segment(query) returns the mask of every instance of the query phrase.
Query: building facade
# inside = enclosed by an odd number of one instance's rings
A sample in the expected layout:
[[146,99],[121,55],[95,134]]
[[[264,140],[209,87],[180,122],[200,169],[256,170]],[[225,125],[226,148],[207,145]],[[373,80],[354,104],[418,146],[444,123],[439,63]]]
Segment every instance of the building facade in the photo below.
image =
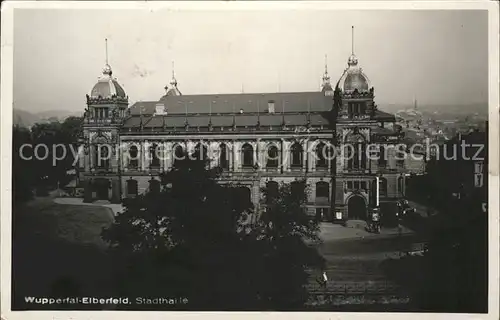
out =
[[395,117],[378,109],[374,99],[374,89],[353,55],[349,57],[347,67],[334,88],[331,84],[326,65],[321,92],[309,92],[187,95],[181,94],[174,73],[164,96],[157,100],[138,102],[129,107],[127,95],[112,74],[111,67],[106,63],[102,76],[87,97],[87,107],[84,115],[82,156],[79,162],[79,176],[84,188],[84,201],[107,200],[118,203],[124,198],[131,197],[160,187],[159,174],[171,169],[177,157],[186,152],[199,151],[210,159],[210,166],[222,168],[221,183],[231,183],[243,187],[257,210],[264,208],[261,187],[276,188],[280,182],[290,183],[304,179],[309,187],[307,209],[310,214],[330,220],[366,219],[370,209],[388,202],[394,202],[404,196],[405,182],[409,158],[405,149],[398,145],[405,136],[395,124]]

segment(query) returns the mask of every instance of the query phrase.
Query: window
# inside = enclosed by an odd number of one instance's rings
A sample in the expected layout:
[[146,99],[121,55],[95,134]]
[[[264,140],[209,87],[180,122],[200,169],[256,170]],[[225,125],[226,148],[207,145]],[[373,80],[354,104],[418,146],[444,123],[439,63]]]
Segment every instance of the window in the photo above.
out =
[[355,170],[365,169],[366,167],[367,158],[366,151],[366,147],[364,143],[355,143],[353,144],[347,145],[348,168],[348,169]]
[[150,148],[151,165],[149,165],[153,168],[157,168],[160,167],[160,161],[158,155],[159,149],[158,151],[158,146],[157,144],[153,144]]
[[316,198],[329,198],[329,185],[327,182],[321,181],[317,183],[316,184]]
[[219,163],[221,168],[226,170],[229,169],[229,161],[228,156],[227,147],[223,142],[220,146],[220,161]]
[[181,160],[184,160],[185,156],[184,154],[184,150],[182,146],[178,145],[177,145],[174,150],[174,163]]
[[404,179],[401,175],[398,179],[398,188],[400,195],[403,195],[403,197],[405,193],[404,192]]
[[360,184],[360,189],[367,189],[367,186],[366,181],[361,181]]
[[348,190],[352,190],[353,188],[353,182],[352,181],[348,181],[347,184],[347,188]]
[[110,150],[108,145],[97,145],[96,160],[97,167],[103,169],[109,169]]
[[153,179],[149,181],[149,192],[152,193],[160,193],[161,188],[160,181]]
[[272,99],[271,101],[268,101],[268,113],[274,113],[275,111],[275,103]]
[[328,162],[327,158],[329,157],[330,151],[330,150],[326,148],[326,144],[322,142],[321,142],[317,145],[316,150],[316,167],[319,168],[327,168],[328,166]]
[[387,164],[387,156],[385,146],[381,145],[379,147],[379,151],[378,166],[381,168],[385,168]]
[[137,146],[134,145],[129,148],[129,165],[128,163],[129,168],[133,168],[134,169],[138,168],[138,150]]
[[303,182],[297,181],[293,181],[291,184],[291,196],[297,200],[303,200],[305,196],[305,185]]
[[267,159],[267,161],[266,166],[269,168],[277,168],[279,164],[279,157],[278,148],[275,146],[273,145],[268,148]]
[[351,117],[362,115],[366,113],[366,103],[364,102],[349,102],[348,105],[348,111],[349,117],[353,118]]
[[356,190],[360,188],[360,182],[358,181],[354,181],[354,189],[356,189]]
[[197,159],[202,160],[207,160],[208,158],[208,151],[206,146],[200,143],[198,143],[195,147],[194,153],[194,157]]
[[104,111],[104,118],[108,118],[109,114],[109,112],[108,108],[105,108]]
[[249,168],[254,166],[254,161],[253,148],[250,144],[246,143],[245,143],[242,148],[243,162],[243,167]]
[[292,145],[291,152],[291,167],[294,168],[301,168],[303,164],[303,151],[302,147],[299,143],[295,143]]
[[269,181],[268,183],[267,181],[266,187],[267,191],[266,200],[268,203],[272,201],[272,199],[274,199],[278,197],[279,193],[279,184],[275,181]]
[[130,195],[137,195],[138,193],[138,183],[136,180],[132,179],[128,180],[127,181],[127,194]]
[[404,168],[406,153],[405,154],[405,149],[403,146],[399,146],[397,151],[396,152],[396,164],[398,168]]
[[382,178],[379,179],[379,191],[380,197],[387,197],[387,179],[382,177]]

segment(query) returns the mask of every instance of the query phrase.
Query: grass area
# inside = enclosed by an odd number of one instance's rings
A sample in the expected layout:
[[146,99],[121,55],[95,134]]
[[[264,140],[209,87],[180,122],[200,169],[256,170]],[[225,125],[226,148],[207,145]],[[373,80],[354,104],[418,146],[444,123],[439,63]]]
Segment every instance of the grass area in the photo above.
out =
[[43,296],[106,295],[112,287],[109,282],[111,267],[111,262],[104,251],[106,244],[100,237],[101,229],[112,224],[112,216],[108,208],[93,206],[84,206],[62,205],[53,203],[51,198],[38,198],[28,203],[13,208],[12,282],[13,296],[12,310],[37,309],[35,305],[25,305],[24,296]]

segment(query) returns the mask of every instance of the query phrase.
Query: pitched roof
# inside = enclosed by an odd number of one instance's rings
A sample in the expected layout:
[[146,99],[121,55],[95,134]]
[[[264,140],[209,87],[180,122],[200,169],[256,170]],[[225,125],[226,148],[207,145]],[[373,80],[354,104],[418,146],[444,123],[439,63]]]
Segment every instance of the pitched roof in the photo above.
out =
[[131,115],[142,114],[147,115],[154,114],[156,104],[165,104],[168,114],[199,114],[208,113],[217,114],[238,112],[242,109],[243,113],[256,112],[267,113],[268,108],[268,104],[274,102],[274,106],[275,112],[290,112],[327,111],[331,109],[333,103],[328,103],[322,92],[292,92],[288,93],[259,93],[237,94],[184,95],[180,96],[166,96],[159,101],[145,101],[137,102],[129,108]]

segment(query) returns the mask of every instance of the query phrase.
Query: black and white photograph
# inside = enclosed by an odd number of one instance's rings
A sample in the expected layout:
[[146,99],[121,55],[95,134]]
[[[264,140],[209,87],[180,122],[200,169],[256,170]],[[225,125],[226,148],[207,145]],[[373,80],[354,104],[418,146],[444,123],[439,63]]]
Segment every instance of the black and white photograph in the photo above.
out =
[[[498,42],[498,3],[434,6],[409,2],[392,9],[374,1],[341,7],[332,2],[280,3],[226,1],[201,3],[142,3],[86,4],[8,5],[10,18],[5,22],[6,10],[2,10],[2,317],[13,320],[38,311],[76,312],[71,319],[103,319],[105,310],[118,318],[130,311],[170,312],[300,312],[312,315],[318,312],[390,312],[404,318],[406,314],[471,314],[498,319]],[[42,313],[32,319],[69,318]]]

